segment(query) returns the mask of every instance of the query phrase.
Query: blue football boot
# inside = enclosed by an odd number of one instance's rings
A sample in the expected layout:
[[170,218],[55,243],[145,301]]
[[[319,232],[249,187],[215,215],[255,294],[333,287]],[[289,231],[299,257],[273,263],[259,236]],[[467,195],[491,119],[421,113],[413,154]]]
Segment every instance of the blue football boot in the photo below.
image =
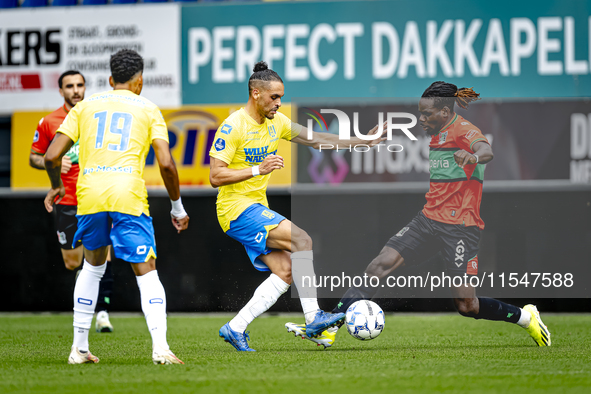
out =
[[248,351],[252,352],[257,351],[249,347],[247,340],[251,340],[247,332],[241,333],[233,331],[230,327],[228,321],[219,331],[219,336],[221,337],[239,351]]
[[345,317],[345,313],[328,313],[321,310],[319,308],[312,323],[306,325],[305,333],[309,337],[313,337],[315,338],[321,335],[323,331],[331,327],[341,327],[344,323]]

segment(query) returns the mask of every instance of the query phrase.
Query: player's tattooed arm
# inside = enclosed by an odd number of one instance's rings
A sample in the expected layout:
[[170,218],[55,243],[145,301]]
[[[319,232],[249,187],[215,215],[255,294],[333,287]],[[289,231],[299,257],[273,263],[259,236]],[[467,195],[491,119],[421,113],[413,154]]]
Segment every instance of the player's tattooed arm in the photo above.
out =
[[[45,168],[45,160],[43,155],[36,153],[30,153],[29,163],[31,167],[44,170]],[[72,166],[72,162],[69,156],[64,155],[62,159],[61,173],[63,174],[68,173]]]
[[[328,150],[345,149],[361,145],[372,147],[386,140],[387,124],[385,121],[381,126],[377,125],[366,134],[368,136],[372,136],[373,138],[367,140],[356,137],[352,137],[346,140],[340,140],[339,135],[328,133],[312,132],[308,129],[303,127],[299,135],[294,138],[290,141],[300,144],[311,147],[315,149],[324,149]],[[311,133],[311,137],[307,135]]]
[[59,199],[55,203],[59,203],[65,194],[65,189],[60,176],[61,170],[62,158],[74,143],[69,137],[62,133],[58,133],[49,147],[44,159],[45,168],[51,181],[51,188],[46,197],[44,203],[48,212],[52,212],[55,198],[59,195]]
[[494,157],[493,153],[492,148],[488,143],[483,141],[480,141],[475,143],[473,147],[475,153],[471,153],[465,150],[460,150],[455,152],[454,157],[455,161],[459,167],[463,168],[467,164],[485,164],[491,161]]
[[[211,156],[210,161],[210,183],[215,188],[222,186],[238,183],[249,179],[255,176],[251,167],[242,169],[232,169],[228,168],[228,164],[221,160]],[[284,167],[284,162],[282,157],[277,155],[268,155],[258,167],[258,171],[260,175],[266,175],[274,171]]]
[[30,166],[36,169],[40,169],[44,170],[45,169],[44,156],[40,154],[36,153],[31,153],[29,158],[29,162]]

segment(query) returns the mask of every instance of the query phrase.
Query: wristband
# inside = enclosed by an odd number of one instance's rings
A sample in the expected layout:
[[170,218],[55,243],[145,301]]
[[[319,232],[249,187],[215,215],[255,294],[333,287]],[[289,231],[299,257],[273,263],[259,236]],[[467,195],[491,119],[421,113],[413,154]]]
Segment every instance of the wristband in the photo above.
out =
[[171,217],[179,219],[182,218],[186,217],[187,215],[186,211],[184,209],[181,198],[179,196],[179,199],[175,201],[171,200],[172,209],[170,215],[171,213]]
[[476,163],[475,164],[479,162],[479,158],[478,155],[474,154],[473,155],[476,159]]
[[252,173],[253,177],[259,176],[260,174],[259,166],[258,165],[253,167],[252,168]]

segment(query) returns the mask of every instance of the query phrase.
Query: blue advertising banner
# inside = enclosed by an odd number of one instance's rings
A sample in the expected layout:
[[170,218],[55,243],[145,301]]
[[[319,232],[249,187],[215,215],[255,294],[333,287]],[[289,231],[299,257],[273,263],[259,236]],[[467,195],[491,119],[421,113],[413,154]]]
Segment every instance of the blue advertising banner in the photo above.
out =
[[433,0],[411,1],[368,1],[261,3],[209,5],[183,5],[181,21],[183,104],[242,102],[247,99],[247,82],[255,62],[265,60],[286,82],[286,101],[293,97],[416,97],[431,81],[442,80],[461,86],[478,86],[484,97],[579,97],[591,95],[591,2],[586,0],[565,1],[483,1],[459,0],[452,3]]

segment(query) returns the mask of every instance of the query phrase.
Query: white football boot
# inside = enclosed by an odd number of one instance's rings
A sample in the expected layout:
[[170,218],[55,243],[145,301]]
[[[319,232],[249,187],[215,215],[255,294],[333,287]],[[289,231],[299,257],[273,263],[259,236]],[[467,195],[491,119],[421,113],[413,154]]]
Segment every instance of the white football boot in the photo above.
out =
[[99,363],[99,358],[93,355],[89,351],[85,352],[81,352],[76,346],[72,346],[70,354],[68,360],[68,364],[76,364],[95,363]]
[[113,327],[109,320],[109,316],[107,312],[105,311],[101,311],[97,313],[96,322],[96,332],[102,333],[109,332],[113,332]]
[[313,337],[308,337],[306,334],[306,324],[298,324],[289,322],[285,324],[285,326],[288,332],[292,332],[296,336],[309,340],[317,344],[317,346],[323,346],[325,349],[332,346],[336,338],[336,332],[338,331],[338,327],[331,327],[321,333],[321,335],[315,338]]
[[179,359],[175,356],[171,350],[165,350],[158,346],[154,346],[153,351],[152,357],[154,364],[158,365],[169,364],[184,364],[184,362]]

